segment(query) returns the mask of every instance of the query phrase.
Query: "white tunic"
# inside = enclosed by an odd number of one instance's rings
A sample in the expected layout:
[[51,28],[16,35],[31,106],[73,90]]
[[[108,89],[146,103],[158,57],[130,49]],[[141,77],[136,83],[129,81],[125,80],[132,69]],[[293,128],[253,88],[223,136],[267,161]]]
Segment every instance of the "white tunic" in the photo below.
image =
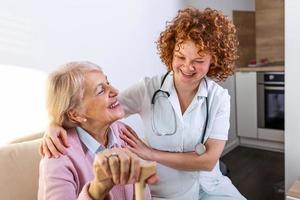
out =
[[[145,141],[153,148],[164,151],[175,152],[185,152],[194,151],[196,145],[200,142],[206,117],[206,104],[205,100],[208,94],[209,113],[208,124],[205,136],[205,141],[209,138],[223,140],[227,140],[229,127],[230,103],[230,97],[227,90],[223,88],[207,77],[207,87],[204,80],[201,81],[198,91],[188,108],[182,115],[177,95],[173,82],[173,75],[169,73],[161,89],[169,92],[170,97],[166,99],[170,102],[174,110],[170,109],[165,110],[163,104],[161,106],[160,120],[164,120],[158,124],[166,124],[171,123],[169,115],[176,115],[176,130],[175,134],[171,135],[160,136],[154,133],[152,126],[153,114],[151,100],[154,92],[160,88],[163,76],[157,76],[150,78],[145,78],[120,94],[120,100],[125,110],[126,115],[138,113],[141,117],[144,125],[145,135]],[[221,181],[227,179],[221,175],[218,161],[213,170],[209,172],[199,171],[200,172],[181,171],[158,164],[157,170],[160,180],[158,184],[151,186],[151,194],[156,199],[198,199],[200,187],[206,192],[213,191]]]

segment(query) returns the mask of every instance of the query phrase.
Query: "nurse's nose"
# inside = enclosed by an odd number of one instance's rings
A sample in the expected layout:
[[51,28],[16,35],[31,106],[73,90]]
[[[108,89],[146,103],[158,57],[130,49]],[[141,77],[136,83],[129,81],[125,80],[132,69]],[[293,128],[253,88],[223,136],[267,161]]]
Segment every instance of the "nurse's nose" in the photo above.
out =
[[194,71],[195,70],[194,63],[189,61],[187,63],[186,61],[185,67],[190,71]]

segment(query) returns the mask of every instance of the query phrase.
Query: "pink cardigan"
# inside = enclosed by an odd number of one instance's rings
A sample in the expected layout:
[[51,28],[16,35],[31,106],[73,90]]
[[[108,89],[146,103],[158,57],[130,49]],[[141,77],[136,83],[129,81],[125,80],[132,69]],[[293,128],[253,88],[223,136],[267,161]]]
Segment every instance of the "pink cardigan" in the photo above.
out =
[[[68,141],[70,146],[67,150],[67,153],[57,159],[44,157],[40,162],[38,200],[73,200],[78,199],[83,200],[87,200],[91,199],[88,194],[87,190],[88,190],[89,183],[93,178],[93,171],[92,167],[93,161],[92,157],[90,156],[86,147],[80,140],[76,131],[76,129],[68,129]],[[132,184],[127,185],[118,185],[113,187],[105,199],[114,200],[134,200],[134,188]],[[119,147],[125,144],[119,137],[119,128],[123,126],[123,124],[119,122],[115,122],[111,127],[113,132],[118,140],[118,145]],[[147,199],[151,199],[150,191],[148,186],[145,191]]]

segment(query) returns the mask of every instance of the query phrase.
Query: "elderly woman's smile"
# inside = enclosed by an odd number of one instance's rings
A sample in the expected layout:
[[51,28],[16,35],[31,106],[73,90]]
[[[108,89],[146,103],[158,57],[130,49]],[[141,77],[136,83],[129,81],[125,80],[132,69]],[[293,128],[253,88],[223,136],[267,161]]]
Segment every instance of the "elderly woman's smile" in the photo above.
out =
[[109,106],[110,109],[114,109],[118,107],[119,106],[120,106],[119,102],[117,101],[113,103]]
[[106,76],[100,71],[92,71],[85,74],[85,90],[83,100],[81,104],[80,114],[87,119],[87,123],[99,124],[98,123],[109,125],[115,121],[123,117],[124,115],[124,111],[117,98],[119,91],[109,84]]

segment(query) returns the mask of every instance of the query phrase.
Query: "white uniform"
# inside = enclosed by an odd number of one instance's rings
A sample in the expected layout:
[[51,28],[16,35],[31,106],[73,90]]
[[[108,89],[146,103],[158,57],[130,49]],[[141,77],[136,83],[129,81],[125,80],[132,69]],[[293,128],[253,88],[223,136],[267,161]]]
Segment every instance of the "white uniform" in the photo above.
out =
[[[173,75],[169,74],[166,78],[161,90],[169,92],[170,97],[166,100],[170,102],[174,110],[170,109],[164,109],[164,105],[160,103],[161,109],[156,109],[156,112],[162,111],[159,113],[153,113],[151,101],[154,92],[160,88],[163,76],[157,76],[150,78],[145,78],[133,86],[121,93],[120,100],[125,110],[126,115],[138,113],[141,117],[144,125],[145,135],[145,141],[153,148],[164,151],[175,152],[183,152],[194,151],[196,145],[200,142],[203,132],[206,115],[206,104],[205,100],[208,94],[209,114],[208,124],[204,141],[208,138],[223,140],[227,140],[229,126],[230,104],[230,97],[227,91],[213,81],[206,77],[207,87],[204,80],[200,83],[198,91],[188,108],[182,116],[176,91],[173,82]],[[222,175],[219,168],[219,161],[211,172],[200,171],[194,172],[177,170],[160,164],[157,167],[157,172],[160,178],[159,183],[150,187],[153,199],[166,199],[179,200],[183,199],[196,200],[207,195],[212,195],[220,193],[233,199],[245,199],[236,189],[228,178]],[[166,124],[170,123],[170,116],[176,114],[176,132],[172,135],[159,136],[154,133],[152,126],[153,114],[160,117],[161,122],[158,124]],[[218,186],[222,186],[222,192],[218,190]]]

